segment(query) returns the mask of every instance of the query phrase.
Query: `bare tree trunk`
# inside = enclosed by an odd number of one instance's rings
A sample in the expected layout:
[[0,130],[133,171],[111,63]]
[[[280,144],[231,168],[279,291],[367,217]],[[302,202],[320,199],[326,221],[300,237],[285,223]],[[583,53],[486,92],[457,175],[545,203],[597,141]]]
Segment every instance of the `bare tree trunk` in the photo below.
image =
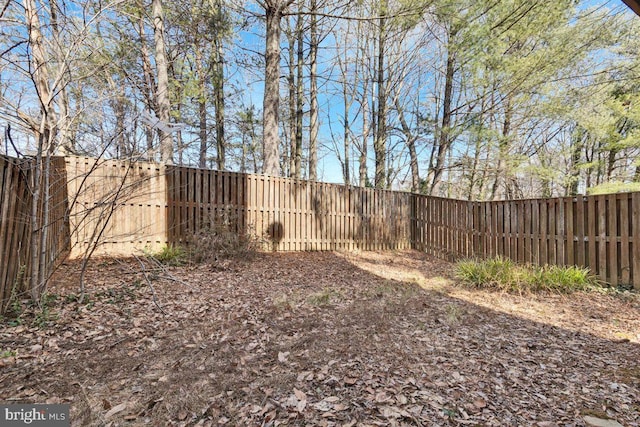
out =
[[350,130],[349,115],[350,103],[348,98],[347,89],[347,83],[345,77],[343,86],[344,108],[345,113],[344,120],[344,133],[343,137],[344,151],[343,176],[344,182],[346,186],[350,186],[351,181],[350,176]]
[[222,49],[222,42],[217,34],[214,43],[213,49],[214,60],[213,65],[214,87],[215,124],[216,132],[217,162],[218,170],[225,170],[226,166],[226,146],[225,123],[225,101],[224,89],[225,85],[224,76],[224,55]]
[[[50,192],[51,158],[54,152],[48,151],[43,160],[43,173],[42,186],[43,196],[41,205],[40,220],[40,224],[41,230],[40,235],[39,248],[38,283],[39,285],[38,294],[41,295],[45,292],[48,279],[49,253],[49,249],[47,243],[49,232],[50,200]],[[50,151],[54,148],[51,140],[49,144]]]
[[[138,30],[140,37],[140,49],[145,85],[143,93],[147,106],[150,112],[153,111],[157,116],[158,115],[156,101],[154,98],[156,89],[155,79],[152,70],[149,52],[144,35],[144,17],[141,12],[138,19]],[[152,159],[155,157],[153,143],[153,130],[147,123],[145,126],[145,133],[147,145],[148,157]],[[140,4],[139,8],[143,8]]]
[[207,168],[207,150],[208,146],[207,141],[207,98],[206,79],[203,64],[202,52],[199,46],[194,46],[196,63],[196,69],[199,89],[198,106],[199,128],[199,137],[200,141],[199,154],[199,160],[198,164],[200,168]]
[[70,125],[69,120],[69,102],[67,94],[68,77],[69,73],[68,65],[62,50],[62,45],[64,42],[60,37],[60,33],[58,23],[58,14],[59,8],[57,0],[49,0],[50,10],[50,15],[53,43],[55,49],[56,59],[60,68],[58,72],[62,75],[59,81],[59,87],[53,88],[56,93],[56,103],[58,107],[58,112],[57,135],[60,141],[58,148],[61,155],[65,155],[75,151],[74,143],[69,137],[70,134],[69,129]]
[[374,141],[375,163],[375,188],[386,188],[386,135],[387,131],[386,126],[386,104],[387,96],[385,76],[385,56],[386,34],[386,16],[387,0],[380,5],[380,13],[378,33],[377,83],[377,98],[376,131]]
[[578,194],[578,190],[580,181],[580,169],[578,168],[583,147],[583,141],[586,133],[581,129],[578,129],[573,132],[572,138],[571,167],[571,180],[567,188],[566,195],[574,196]]
[[250,135],[251,149],[253,168],[253,173],[256,174],[260,172],[258,159],[259,155],[258,148],[258,138],[256,130],[256,123],[253,119],[253,114],[252,116],[252,120],[250,124]]
[[41,180],[42,172],[42,160],[43,156],[42,147],[44,144],[43,140],[47,136],[40,134],[36,135],[38,148],[33,169],[33,177],[31,182],[32,192],[32,197],[31,216],[30,221],[31,225],[30,246],[30,264],[29,273],[31,299],[38,302],[40,297],[39,266],[39,250],[41,231],[41,222],[39,217],[40,193],[42,186]]
[[293,178],[295,167],[296,143],[296,122],[295,118],[296,112],[296,85],[295,81],[296,75],[295,48],[296,38],[293,29],[287,35],[289,47],[288,52],[288,65],[289,71],[287,79],[288,91],[288,105],[289,109],[288,126],[289,149],[288,176]]
[[[443,103],[443,113],[438,141],[437,153],[435,157],[435,163],[432,170],[432,181],[430,182],[429,195],[438,195],[448,152],[450,150],[451,140],[450,136],[451,130],[451,111],[453,88],[453,82],[455,71],[455,55],[451,48],[449,48],[446,65],[445,76],[445,85]],[[450,39],[455,36],[455,32],[450,31]]]
[[410,159],[410,165],[412,181],[411,188],[411,192],[418,192],[420,187],[419,168],[417,152],[415,144],[416,144],[417,137],[412,133],[408,123],[407,122],[404,114],[404,110],[396,97],[395,103],[398,113],[398,117],[400,122],[406,145],[409,151]]
[[505,102],[502,134],[499,143],[499,155],[495,181],[491,193],[491,199],[495,200],[500,197],[504,199],[511,198],[512,194],[510,180],[511,176],[509,169],[508,160],[510,145],[511,119],[511,113],[512,115],[509,99],[506,99]]
[[613,176],[613,173],[615,169],[616,157],[618,153],[618,149],[610,149],[607,154],[606,180],[608,181],[612,180]]
[[359,160],[359,186],[364,187],[368,185],[368,168],[367,164],[368,156],[368,141],[370,130],[370,125],[369,120],[371,112],[368,95],[368,85],[365,79],[363,87],[362,110],[363,110],[362,117],[362,139]]
[[281,30],[280,25],[283,9],[290,3],[279,0],[266,0],[264,4],[266,19],[265,71],[265,79],[263,109],[263,142],[264,158],[263,173],[267,175],[279,176],[281,174],[279,148],[280,141],[279,134],[279,89],[280,67],[280,36]]
[[116,124],[116,136],[115,134],[116,148],[118,153],[118,157],[126,157],[130,155],[127,147],[125,131],[125,97],[123,85],[117,84],[114,82],[110,82],[115,93],[117,93],[116,97],[112,100],[113,109],[115,114]]
[[200,99],[198,103],[199,111],[199,136],[200,140],[199,157],[199,164],[198,162],[200,168],[207,168],[207,121],[206,100]]
[[318,9],[317,0],[311,0],[310,46],[309,56],[310,66],[310,130],[309,153],[309,162],[308,166],[309,172],[309,180],[313,181],[317,180],[317,154],[319,127],[319,116],[317,74],[317,57],[319,44],[319,40],[317,18],[317,13]]
[[242,173],[246,173],[247,169],[246,165],[247,163],[248,148],[247,145],[247,136],[243,131],[241,135],[242,143],[241,149],[240,168],[240,172]]
[[[345,47],[344,51],[337,54],[337,61],[340,72],[340,81],[342,85],[343,109],[344,113],[343,128],[343,142],[344,158],[338,157],[342,167],[343,180],[346,186],[351,185],[350,172],[350,140],[351,126],[349,117],[355,84],[349,80],[348,66],[344,63],[350,61],[348,49]],[[353,74],[357,76],[357,69]],[[349,29],[346,30],[347,34],[350,33]],[[336,143],[336,151],[338,150]]]
[[297,35],[297,71],[296,94],[296,128],[294,150],[291,154],[293,158],[293,171],[292,176],[299,179],[301,175],[301,156],[302,152],[303,126],[303,108],[304,104],[303,89],[304,81],[303,79],[304,61],[303,26],[302,1],[300,1],[299,10],[299,14],[297,18],[297,25],[296,29]]
[[47,60],[40,21],[34,0],[25,0],[24,4],[26,21],[32,55],[31,60],[32,76],[40,103],[41,120],[38,128],[33,127],[37,140],[37,150],[31,184],[32,192],[32,207],[30,217],[31,226],[30,245],[30,289],[32,300],[38,301],[46,285],[46,281],[42,255],[43,247],[47,237],[46,233],[48,212],[48,189],[44,189],[44,204],[43,200],[43,176],[45,161],[55,149],[56,127],[55,111],[53,107],[53,97],[50,86]]
[[170,107],[169,92],[168,69],[165,46],[163,12],[161,0],[152,0],[153,25],[154,29],[155,53],[155,57],[157,76],[157,85],[156,96],[158,108],[158,118],[161,122],[158,128],[158,133],[160,141],[160,146],[161,162],[165,164],[173,164],[173,142],[171,133],[166,129],[170,123]]
[[[178,164],[182,166],[184,163],[184,157],[185,145],[183,141],[182,134],[182,130],[176,130],[175,143],[176,150],[178,154]],[[176,120],[180,123],[182,122],[182,101],[176,102],[174,112]],[[179,100],[182,99],[182,94],[178,94],[175,98]],[[181,91],[181,87],[177,91]]]

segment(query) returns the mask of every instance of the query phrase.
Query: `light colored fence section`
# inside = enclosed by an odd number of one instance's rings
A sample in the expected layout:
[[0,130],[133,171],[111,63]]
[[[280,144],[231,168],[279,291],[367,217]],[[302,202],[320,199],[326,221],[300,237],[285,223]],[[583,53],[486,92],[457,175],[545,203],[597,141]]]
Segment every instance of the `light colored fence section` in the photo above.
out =
[[65,157],[68,179],[67,183],[70,209],[69,218],[72,244],[71,257],[80,257],[92,250],[94,255],[130,255],[136,251],[147,249],[154,250],[169,242],[168,236],[167,201],[167,181],[165,168],[155,163],[97,159],[80,157]]
[[[67,198],[65,182],[64,161],[60,158],[51,159],[49,179],[49,192],[42,191],[38,211],[42,226],[34,230],[31,223],[33,201],[32,188],[33,159],[16,159],[0,155],[0,314],[5,312],[12,296],[16,298],[22,298],[30,293],[28,287],[31,269],[31,250],[30,246],[31,236],[35,233],[39,238],[40,234],[46,231],[45,245],[40,263],[44,269],[43,276],[48,277],[56,263],[65,257],[69,246],[69,236],[65,213]],[[48,194],[48,217],[42,222],[44,196]]]
[[266,250],[297,251],[351,249],[359,248],[365,250],[411,248],[411,194],[360,188],[348,188],[340,185],[247,174],[173,166],[164,167],[151,163],[96,160],[91,158],[67,157],[68,191],[72,195],[70,222],[72,233],[72,256],[80,256],[98,242],[95,254],[125,255],[145,248],[156,249],[163,244],[184,243],[192,233],[215,222],[227,221],[237,231],[249,231],[264,239]]

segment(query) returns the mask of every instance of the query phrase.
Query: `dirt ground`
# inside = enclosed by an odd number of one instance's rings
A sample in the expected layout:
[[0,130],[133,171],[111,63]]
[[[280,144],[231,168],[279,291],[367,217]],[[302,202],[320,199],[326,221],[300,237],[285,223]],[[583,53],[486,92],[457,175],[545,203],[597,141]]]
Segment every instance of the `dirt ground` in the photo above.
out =
[[78,264],[70,263],[56,273],[47,310],[36,318],[23,317],[22,325],[0,325],[0,402],[71,403],[72,425],[150,426],[185,425],[274,426],[278,425],[375,426],[585,426],[584,415],[613,419],[627,427],[640,426],[640,299],[636,296],[589,294],[530,296],[466,290],[456,286],[451,264],[411,251],[392,253],[328,253],[258,254],[255,259],[161,269],[147,261],[128,260],[99,260],[90,265],[87,278],[88,302],[78,303]]

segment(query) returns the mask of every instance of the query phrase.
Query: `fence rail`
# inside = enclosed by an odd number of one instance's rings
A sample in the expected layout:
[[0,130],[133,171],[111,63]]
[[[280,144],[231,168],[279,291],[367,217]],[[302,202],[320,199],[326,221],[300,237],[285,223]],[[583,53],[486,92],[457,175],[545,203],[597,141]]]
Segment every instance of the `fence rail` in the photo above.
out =
[[[144,163],[76,157],[55,158],[51,183],[51,206],[48,246],[51,262],[70,244],[72,258],[92,254],[128,255],[137,250],[156,249],[166,244],[186,242],[191,234],[213,224],[224,223],[237,232],[249,231],[265,238],[265,249],[283,251],[418,249],[449,260],[503,256],[524,263],[587,266],[604,281],[613,284],[630,284],[640,290],[640,193],[492,202],[478,202],[446,199],[415,194],[265,176]],[[6,260],[0,273],[0,289],[4,306],[12,287],[28,259],[29,216],[31,195],[29,190],[30,168],[28,163],[20,165],[10,158],[0,157],[0,216],[0,260]]]

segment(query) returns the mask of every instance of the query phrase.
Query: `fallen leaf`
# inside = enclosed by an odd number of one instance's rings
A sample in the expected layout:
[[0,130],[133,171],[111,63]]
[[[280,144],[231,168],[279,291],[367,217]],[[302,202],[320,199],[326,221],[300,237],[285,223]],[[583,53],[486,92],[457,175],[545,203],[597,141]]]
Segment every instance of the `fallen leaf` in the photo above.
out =
[[349,377],[345,377],[344,379],[344,383],[348,385],[352,385],[356,384],[357,380],[357,378]]
[[307,398],[306,394],[302,391],[296,388],[294,388],[294,393],[297,399],[301,401],[304,400],[308,399]]
[[474,406],[479,409],[485,408],[487,405],[486,401],[482,399],[476,399],[474,402]]
[[291,352],[279,352],[278,355],[278,361],[282,363],[286,362],[288,357],[290,353]]
[[323,400],[319,402],[317,402],[314,406],[314,408],[318,410],[323,412],[330,411],[333,407],[333,405],[331,403],[324,400]]
[[105,420],[110,418],[114,415],[120,412],[121,412],[127,408],[127,404],[126,402],[115,406],[110,409],[104,416]]

